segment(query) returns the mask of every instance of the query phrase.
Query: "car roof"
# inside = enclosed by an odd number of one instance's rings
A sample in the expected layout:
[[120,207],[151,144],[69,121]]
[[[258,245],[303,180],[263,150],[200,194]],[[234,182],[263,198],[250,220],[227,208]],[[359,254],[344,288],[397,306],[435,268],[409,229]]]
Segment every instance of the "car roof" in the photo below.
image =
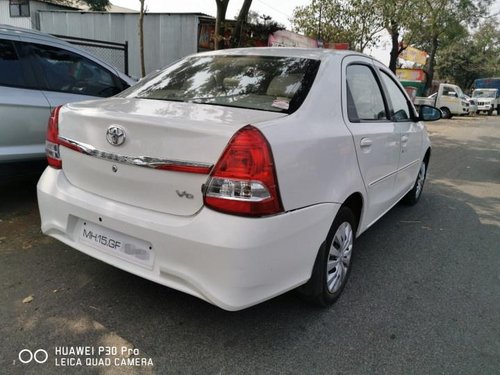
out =
[[88,51],[57,37],[35,30],[27,29],[9,25],[0,24],[0,35],[15,36],[20,37],[28,41],[35,42],[47,43],[54,46],[57,46],[68,49],[70,51],[75,52],[98,63],[104,67],[118,75],[130,85],[134,84],[135,80],[132,79],[112,65],[104,61]]
[[211,51],[200,53],[204,55],[238,55],[261,56],[270,56],[289,57],[306,58],[320,60],[328,57],[335,56],[341,58],[345,56],[352,55],[369,58],[375,61],[378,61],[370,56],[357,52],[349,50],[337,50],[318,48],[308,48],[286,47],[253,47],[249,48],[240,48]]
[[4,24],[0,24],[0,34],[5,35],[24,37],[27,37],[39,40],[53,43],[64,44],[69,46],[73,46],[71,44],[65,41],[48,34],[35,30],[18,27]]

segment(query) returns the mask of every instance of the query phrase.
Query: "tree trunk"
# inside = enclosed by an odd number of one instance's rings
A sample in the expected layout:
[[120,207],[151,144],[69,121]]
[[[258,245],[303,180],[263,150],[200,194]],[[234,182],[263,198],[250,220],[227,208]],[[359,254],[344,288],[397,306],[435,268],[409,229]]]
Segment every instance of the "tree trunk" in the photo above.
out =
[[215,30],[214,37],[214,49],[221,49],[224,47],[223,38],[224,29],[223,25],[229,0],[215,0],[217,5],[217,10]]
[[400,51],[399,44],[399,29],[397,23],[392,23],[389,32],[391,36],[391,40],[392,44],[391,48],[390,55],[389,69],[394,73],[396,73],[397,65],[397,63]]
[[139,30],[140,54],[141,74],[143,78],[146,74],[145,66],[144,51],[144,15],[145,9],[144,11],[145,0],[140,0],[141,6],[140,5],[139,24]]
[[429,64],[427,72],[427,78],[426,80],[425,91],[428,96],[430,94],[429,92],[432,86],[432,83],[434,75],[435,58],[437,49],[438,49],[438,39],[435,35],[432,39],[431,50],[429,57]]
[[244,2],[238,16],[234,32],[232,43],[232,47],[235,48],[240,47],[241,43],[241,38],[243,26],[247,23],[247,19],[249,10],[252,2],[252,0],[244,0]]

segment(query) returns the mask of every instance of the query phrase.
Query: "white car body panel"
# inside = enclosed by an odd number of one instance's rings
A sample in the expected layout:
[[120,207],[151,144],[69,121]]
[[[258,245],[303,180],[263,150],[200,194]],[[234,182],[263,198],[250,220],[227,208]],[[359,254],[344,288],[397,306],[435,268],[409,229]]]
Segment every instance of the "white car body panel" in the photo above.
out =
[[[153,170],[84,154],[61,147],[62,170],[47,168],[37,186],[43,232],[89,255],[137,275],[196,296],[227,310],[238,310],[266,300],[305,283],[310,277],[317,254],[340,207],[349,197],[360,196],[362,205],[357,232],[358,236],[402,198],[413,186],[421,163],[430,145],[424,126],[419,122],[349,123],[346,110],[345,67],[350,62],[363,61],[380,70],[382,66],[357,53],[279,48],[217,51],[209,54],[247,54],[314,58],[322,62],[309,94],[298,110],[290,114],[202,104],[170,102],[149,99],[117,98],[66,105],[60,110],[59,129],[61,137],[92,146],[103,153],[141,157],[162,158],[215,165],[232,136],[248,123],[260,130],[271,147],[284,212],[257,218],[248,218],[216,212],[203,205],[202,186],[208,181],[209,175]],[[102,251],[80,239],[83,224],[88,221],[112,233],[118,232],[151,245],[151,267],[110,251]],[[120,125],[128,136],[122,145],[114,146],[106,141],[106,130],[113,125]],[[360,141],[368,136],[373,142],[368,151],[360,146]],[[191,199],[181,196],[179,191],[192,195]]]
[[[132,157],[145,156],[152,158],[198,162],[214,165],[230,139],[236,131],[250,123],[255,125],[262,121],[284,117],[284,114],[264,111],[251,111],[246,109],[142,99],[134,101],[132,107],[129,99],[113,98],[107,101],[92,101],[69,105],[60,111],[60,135],[68,139],[91,145],[98,150]],[[207,181],[207,176],[202,174],[188,174],[142,168],[102,160],[63,148],[63,168],[69,181],[75,186],[98,195],[135,206],[177,215],[193,215],[203,206],[201,186]],[[118,125],[123,128],[127,137],[123,145],[114,147],[106,141],[106,129],[112,125]],[[191,195],[192,199],[178,199],[183,193]],[[115,173],[112,169],[113,165],[118,169]],[[96,110],[99,116],[95,116]]]
[[[47,168],[37,186],[40,211],[42,215],[42,231],[47,234],[91,256],[136,275],[196,296],[227,310],[239,310],[266,300],[304,283],[310,276],[316,255],[316,251],[303,251],[309,248],[318,249],[331,224],[330,220],[340,208],[338,204],[321,204],[301,210],[260,219],[245,218],[222,214],[205,208],[196,215],[185,217],[161,213],[115,202],[84,191],[71,185],[61,170]],[[149,270],[98,250],[79,241],[76,231],[78,219],[84,219],[150,242],[156,255],[153,269]]]
[[[322,78],[316,80],[308,96],[299,110],[280,121],[286,122],[286,132],[280,126],[279,121],[270,121],[259,126],[271,144],[280,182],[280,191],[283,204],[286,210],[291,210],[309,206],[321,202],[343,203],[353,192],[353,187],[356,192],[363,193],[364,187],[356,160],[356,155],[352,147],[352,136],[344,125],[344,120],[341,111],[332,104],[341,102],[341,87],[338,82],[338,78],[327,74],[324,70],[331,69],[340,69],[340,60],[325,58],[318,73]],[[337,178],[342,179],[346,184],[339,184]],[[324,94],[327,89],[328,95]]]

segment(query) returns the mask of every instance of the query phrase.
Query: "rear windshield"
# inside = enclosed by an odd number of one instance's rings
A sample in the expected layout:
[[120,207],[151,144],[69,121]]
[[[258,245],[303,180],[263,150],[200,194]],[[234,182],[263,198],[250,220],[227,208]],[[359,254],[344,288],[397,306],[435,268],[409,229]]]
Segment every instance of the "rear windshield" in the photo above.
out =
[[310,59],[285,57],[212,55],[187,58],[146,79],[119,95],[125,97],[209,104],[269,111],[291,113],[300,107],[308,93],[316,75],[319,65],[319,61]]

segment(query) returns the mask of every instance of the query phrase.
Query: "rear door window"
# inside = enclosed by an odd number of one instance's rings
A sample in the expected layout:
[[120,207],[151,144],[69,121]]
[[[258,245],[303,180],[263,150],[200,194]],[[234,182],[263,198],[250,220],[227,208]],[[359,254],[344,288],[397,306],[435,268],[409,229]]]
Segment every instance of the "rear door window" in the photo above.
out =
[[411,117],[411,113],[409,105],[405,95],[404,95],[402,91],[389,75],[385,72],[381,71],[382,80],[387,90],[390,99],[392,104],[392,108],[391,119],[397,122],[405,121],[409,121]]
[[62,92],[81,95],[104,97],[108,97],[116,94],[121,91],[121,87],[115,80],[113,74],[99,65],[88,59],[70,51],[47,45],[31,44],[31,54],[32,64],[39,74],[43,81],[44,89],[51,91]]
[[372,69],[365,65],[359,64],[355,64],[347,66],[347,92],[348,114],[350,122],[369,121],[387,121],[387,115],[383,97],[379,84]]
[[23,88],[28,87],[28,81],[25,76],[23,67],[13,42],[9,40],[0,40],[0,85]]

